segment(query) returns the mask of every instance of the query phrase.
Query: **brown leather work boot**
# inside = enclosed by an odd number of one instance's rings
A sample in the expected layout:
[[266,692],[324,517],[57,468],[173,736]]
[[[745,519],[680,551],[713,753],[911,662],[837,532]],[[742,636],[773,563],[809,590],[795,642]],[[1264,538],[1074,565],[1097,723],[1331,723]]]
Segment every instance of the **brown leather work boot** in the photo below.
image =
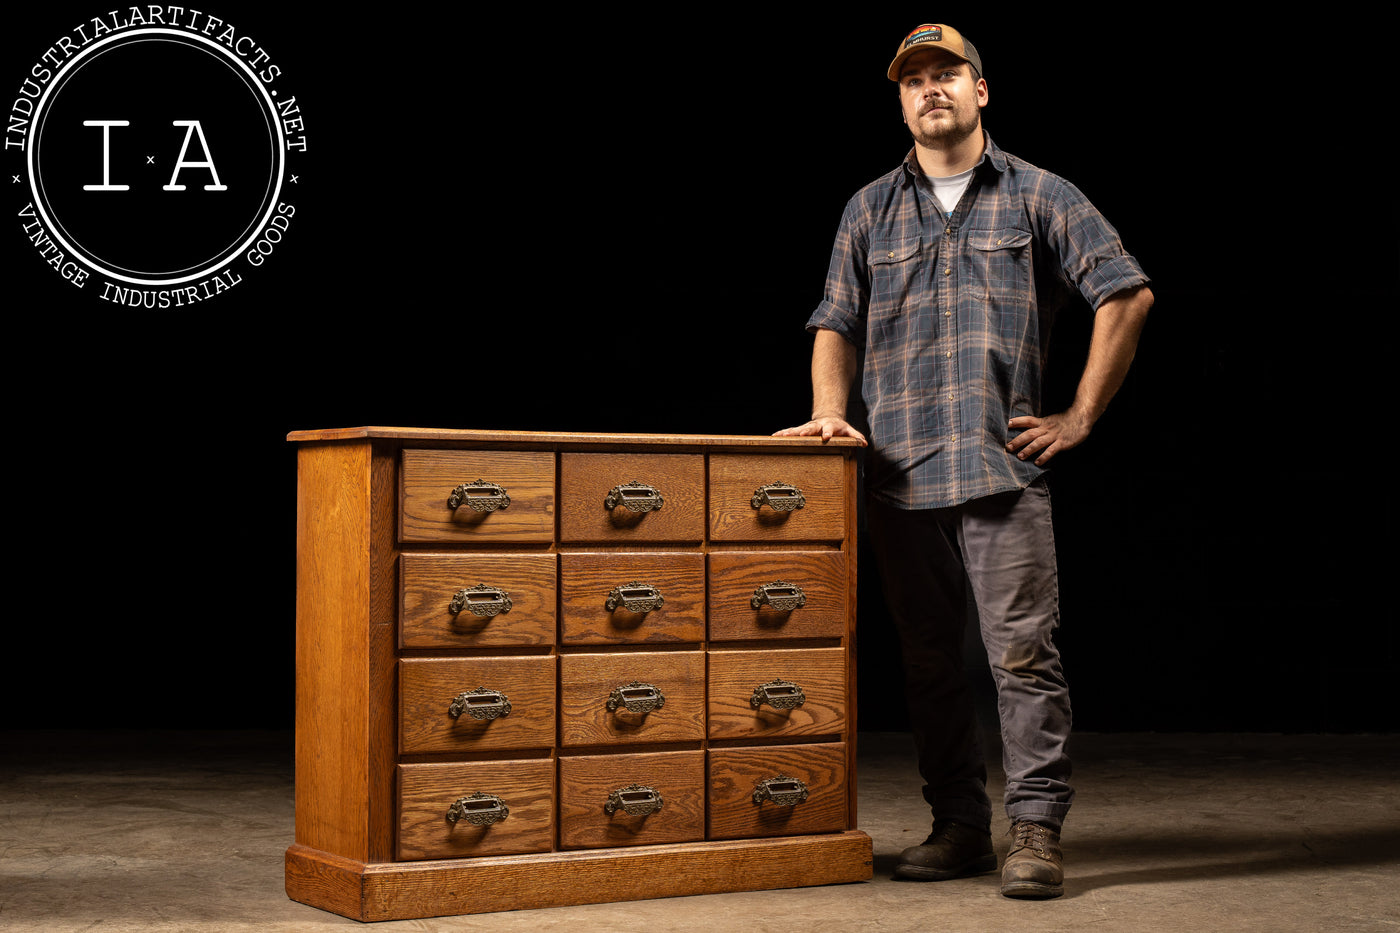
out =
[[894,871],[896,877],[919,880],[945,880],[961,876],[995,871],[996,857],[989,832],[956,822],[935,820],[931,833],[923,844],[905,849]]
[[1013,841],[1002,872],[1001,895],[1014,898],[1051,898],[1060,896],[1063,892],[1062,851],[1058,832],[1034,822],[1022,820],[1014,823],[1010,831]]

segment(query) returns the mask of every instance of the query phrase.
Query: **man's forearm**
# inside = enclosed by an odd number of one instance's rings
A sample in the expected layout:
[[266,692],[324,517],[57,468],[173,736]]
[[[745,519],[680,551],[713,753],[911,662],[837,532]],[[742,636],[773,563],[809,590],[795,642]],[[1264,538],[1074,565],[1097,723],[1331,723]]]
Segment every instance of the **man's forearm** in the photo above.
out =
[[822,329],[816,332],[812,358],[813,409],[812,414],[813,419],[828,418],[845,419],[850,390],[857,367],[857,348],[835,331]]
[[1133,360],[1148,313],[1153,303],[1153,295],[1148,288],[1143,287],[1111,297],[1100,306],[1095,316],[1086,366],[1080,380],[1072,406],[1092,424],[1099,419],[1122,384]]

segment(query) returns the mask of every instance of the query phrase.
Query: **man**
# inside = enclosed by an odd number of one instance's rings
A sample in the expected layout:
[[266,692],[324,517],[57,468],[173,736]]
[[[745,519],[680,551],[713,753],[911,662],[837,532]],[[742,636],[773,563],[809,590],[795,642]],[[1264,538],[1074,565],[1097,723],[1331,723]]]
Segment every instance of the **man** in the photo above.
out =
[[[1064,891],[1059,833],[1073,798],[1066,746],[1071,724],[1069,697],[1052,634],[1058,625],[1057,570],[1044,468],[1053,458],[1083,442],[1125,378],[1152,300],[1146,277],[1107,222],[1073,185],[1000,150],[981,127],[989,93],[978,51],[952,26],[924,23],[903,40],[886,76],[895,81],[914,148],[898,168],[857,193],[845,208],[829,269],[825,297],[806,325],[814,333],[812,421],[777,434],[866,437],[846,420],[849,390],[858,372],[870,437],[866,468],[871,540],[901,644],[919,766],[934,819],[928,840],[901,853],[897,876],[931,881],[996,870],[984,760],[978,743],[974,705],[961,662],[966,587],[970,585],[998,694],[1012,844],[1003,868],[1001,894],[1012,897],[1056,897]],[[1068,410],[1042,412],[1042,381],[1054,312],[1076,291],[1095,312],[1087,363]]]

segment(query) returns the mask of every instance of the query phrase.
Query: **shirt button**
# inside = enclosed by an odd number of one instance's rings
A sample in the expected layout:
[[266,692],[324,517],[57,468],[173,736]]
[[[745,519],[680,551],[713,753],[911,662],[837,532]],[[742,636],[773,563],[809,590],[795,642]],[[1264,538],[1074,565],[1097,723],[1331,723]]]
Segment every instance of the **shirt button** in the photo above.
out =
[[887,254],[887,258],[893,259],[895,255],[894,251],[889,251]]
[[949,393],[948,398],[950,401],[954,400],[954,396],[955,397],[953,393]]
[[951,311],[945,311],[945,317],[950,317],[951,315]]
[[952,272],[951,268],[946,268],[944,272],[945,277],[946,276],[950,276]]
[[947,351],[946,353],[945,351],[945,358],[951,358],[952,354],[952,352],[951,351]]

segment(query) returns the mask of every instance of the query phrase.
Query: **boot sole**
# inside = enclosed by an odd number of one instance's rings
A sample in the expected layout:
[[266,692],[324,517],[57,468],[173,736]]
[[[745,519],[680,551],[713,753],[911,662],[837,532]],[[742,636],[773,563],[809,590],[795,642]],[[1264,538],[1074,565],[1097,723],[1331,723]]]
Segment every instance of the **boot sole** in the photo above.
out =
[[978,858],[954,869],[938,869],[909,864],[898,864],[894,871],[894,876],[915,880],[949,880],[955,878],[995,871],[997,867],[997,861],[994,853]]
[[1016,882],[1002,885],[1000,892],[1004,897],[1027,899],[1047,899],[1062,896],[1064,887],[1060,885],[1029,882]]

